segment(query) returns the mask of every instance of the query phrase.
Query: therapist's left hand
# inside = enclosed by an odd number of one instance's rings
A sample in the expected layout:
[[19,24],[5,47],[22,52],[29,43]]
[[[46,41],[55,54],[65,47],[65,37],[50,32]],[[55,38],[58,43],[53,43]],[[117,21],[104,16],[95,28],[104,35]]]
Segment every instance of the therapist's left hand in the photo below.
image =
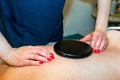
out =
[[91,46],[93,49],[94,54],[95,53],[99,53],[104,50],[105,50],[109,43],[106,32],[101,31],[97,30],[95,30],[95,31],[87,35],[82,39],[80,41],[86,42],[90,41]]

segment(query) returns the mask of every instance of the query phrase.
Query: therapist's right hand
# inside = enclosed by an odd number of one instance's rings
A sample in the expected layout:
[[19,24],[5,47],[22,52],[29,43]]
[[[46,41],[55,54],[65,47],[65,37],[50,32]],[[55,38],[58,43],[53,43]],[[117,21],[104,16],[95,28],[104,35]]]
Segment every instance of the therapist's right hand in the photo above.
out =
[[10,52],[4,57],[4,59],[9,65],[16,66],[37,66],[41,65],[45,62],[51,62],[54,58],[54,56],[51,52],[47,51],[44,47],[46,46],[22,46],[24,47],[16,48],[12,48]]

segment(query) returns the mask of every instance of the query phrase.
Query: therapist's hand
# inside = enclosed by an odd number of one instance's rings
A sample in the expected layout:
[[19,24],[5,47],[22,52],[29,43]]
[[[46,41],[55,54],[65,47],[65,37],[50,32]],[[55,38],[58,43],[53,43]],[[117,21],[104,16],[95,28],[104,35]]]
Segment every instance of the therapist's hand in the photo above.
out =
[[90,41],[91,46],[93,49],[94,54],[95,53],[99,53],[104,50],[105,50],[108,45],[109,42],[107,37],[106,32],[99,31],[95,30],[95,31],[87,35],[82,39],[80,41],[86,42]]
[[41,65],[45,62],[49,62],[53,60],[51,59],[54,59],[54,55],[45,49],[43,48],[46,46],[22,46],[24,47],[16,48],[12,48],[12,50],[6,55],[4,59],[9,65],[16,66],[36,66]]

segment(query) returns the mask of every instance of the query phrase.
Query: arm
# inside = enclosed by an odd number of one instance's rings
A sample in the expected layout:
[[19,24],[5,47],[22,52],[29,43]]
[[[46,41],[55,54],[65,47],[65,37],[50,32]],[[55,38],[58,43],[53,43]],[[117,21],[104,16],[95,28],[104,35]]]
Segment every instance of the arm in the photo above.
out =
[[37,66],[43,64],[44,62],[48,62],[53,61],[51,60],[55,57],[52,55],[53,54],[43,48],[43,46],[25,46],[18,48],[12,48],[10,45],[1,33],[0,34],[0,58],[1,58],[10,65],[15,66],[25,66],[27,65],[31,66],[29,65],[34,66],[32,65]]
[[86,37],[81,40],[81,41],[88,42],[86,41],[91,41],[91,45],[93,49],[94,53],[99,53],[104,50],[105,50],[108,45],[109,42],[107,36],[106,32],[107,34],[107,29],[106,29],[108,25],[109,12],[110,10],[111,0],[98,0],[98,10],[97,19],[95,25],[95,30],[91,33],[86,36]]
[[111,2],[111,0],[98,0],[98,11],[96,23],[95,27],[96,25],[95,30],[100,30],[105,32],[108,25],[109,14]]
[[10,51],[12,48],[7,41],[3,36],[0,31],[0,57],[2,58],[6,57],[4,56],[7,55]]

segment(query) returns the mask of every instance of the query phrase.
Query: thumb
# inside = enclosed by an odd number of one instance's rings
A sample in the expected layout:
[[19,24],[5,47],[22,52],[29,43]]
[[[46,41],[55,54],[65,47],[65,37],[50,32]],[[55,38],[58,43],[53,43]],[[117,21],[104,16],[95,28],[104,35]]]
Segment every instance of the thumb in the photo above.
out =
[[91,41],[92,35],[93,34],[89,34],[84,37],[85,38],[80,39],[80,41],[85,42]]

